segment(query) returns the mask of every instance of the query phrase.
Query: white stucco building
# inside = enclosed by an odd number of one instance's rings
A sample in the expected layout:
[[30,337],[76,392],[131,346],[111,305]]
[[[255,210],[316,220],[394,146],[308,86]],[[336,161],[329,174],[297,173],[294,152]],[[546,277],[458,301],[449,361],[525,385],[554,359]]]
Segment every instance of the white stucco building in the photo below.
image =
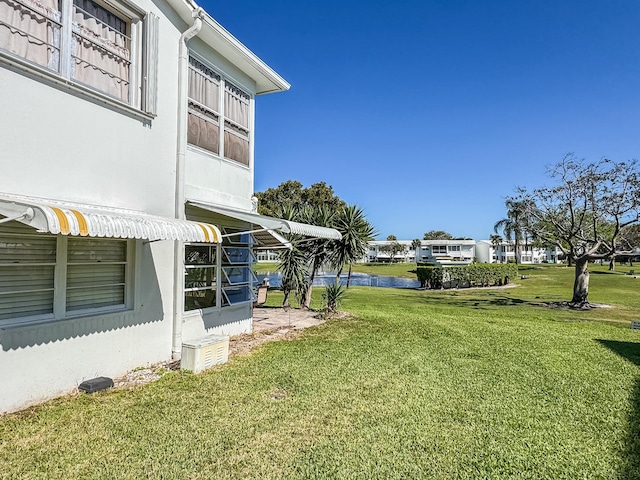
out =
[[[504,263],[515,262],[515,243],[512,241],[502,241],[499,245],[495,245],[489,240],[482,240],[477,242],[476,249],[478,261],[484,263]],[[561,252],[559,249],[540,248],[527,244],[520,244],[520,263],[525,264],[554,263],[558,262],[558,259]]]
[[288,90],[289,84],[191,0],[0,0],[0,93],[2,137],[0,195],[0,413],[15,410],[74,389],[82,381],[99,376],[116,377],[137,366],[180,357],[183,343],[211,334],[234,334],[251,331],[253,294],[252,253],[256,246],[280,246],[285,242],[277,231],[336,238],[337,231],[261,217],[253,213],[254,147],[254,103],[259,95]]

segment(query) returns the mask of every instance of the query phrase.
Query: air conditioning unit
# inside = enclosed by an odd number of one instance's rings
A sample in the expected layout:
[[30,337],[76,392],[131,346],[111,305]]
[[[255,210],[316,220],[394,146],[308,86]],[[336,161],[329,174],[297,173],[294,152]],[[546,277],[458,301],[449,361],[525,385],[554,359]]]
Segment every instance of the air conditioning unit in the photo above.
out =
[[192,341],[183,343],[182,348],[181,369],[186,369],[198,373],[211,367],[217,364],[226,363],[228,359],[229,341],[229,336],[211,335]]

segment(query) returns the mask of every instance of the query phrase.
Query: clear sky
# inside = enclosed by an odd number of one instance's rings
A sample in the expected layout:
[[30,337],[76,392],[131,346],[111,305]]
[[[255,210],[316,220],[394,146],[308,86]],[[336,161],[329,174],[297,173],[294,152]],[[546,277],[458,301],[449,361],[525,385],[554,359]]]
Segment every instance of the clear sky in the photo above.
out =
[[488,239],[495,222],[505,216],[504,200],[518,186],[536,187],[548,183],[545,166],[560,161],[568,151],[594,162],[604,156],[616,160],[640,159],[640,0],[400,0],[392,1],[364,0],[207,0],[200,3],[213,17],[292,85],[289,91],[256,98],[255,191],[261,191],[292,178],[308,186],[321,180],[332,186],[339,197],[362,207],[382,238],[392,233],[400,239],[421,238],[427,230],[445,230],[456,236]]

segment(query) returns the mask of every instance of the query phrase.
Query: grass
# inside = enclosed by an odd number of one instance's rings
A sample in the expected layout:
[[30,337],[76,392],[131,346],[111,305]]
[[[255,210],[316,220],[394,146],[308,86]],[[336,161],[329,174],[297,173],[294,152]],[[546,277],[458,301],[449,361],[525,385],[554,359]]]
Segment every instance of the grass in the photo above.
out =
[[[308,329],[299,340],[266,344],[249,356],[233,358],[228,364],[198,375],[176,371],[145,387],[60,399],[0,419],[0,478],[342,478],[346,479],[467,478],[640,478],[640,332],[629,329],[628,321],[640,307],[637,292],[640,280],[594,268],[591,301],[610,304],[615,308],[579,312],[541,308],[537,302],[567,300],[571,290],[572,270],[562,267],[530,268],[521,272],[528,277],[512,289],[432,292],[351,287],[342,306],[353,316]],[[276,292],[270,292],[270,299],[279,304]]]

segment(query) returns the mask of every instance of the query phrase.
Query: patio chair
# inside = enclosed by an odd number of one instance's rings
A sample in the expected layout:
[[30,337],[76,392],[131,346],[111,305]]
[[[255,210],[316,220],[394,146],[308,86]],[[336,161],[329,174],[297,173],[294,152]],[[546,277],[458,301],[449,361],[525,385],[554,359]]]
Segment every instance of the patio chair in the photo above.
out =
[[256,306],[261,306],[265,304],[267,299],[268,287],[265,285],[260,285],[257,289],[257,298],[255,302],[253,304],[254,308]]

